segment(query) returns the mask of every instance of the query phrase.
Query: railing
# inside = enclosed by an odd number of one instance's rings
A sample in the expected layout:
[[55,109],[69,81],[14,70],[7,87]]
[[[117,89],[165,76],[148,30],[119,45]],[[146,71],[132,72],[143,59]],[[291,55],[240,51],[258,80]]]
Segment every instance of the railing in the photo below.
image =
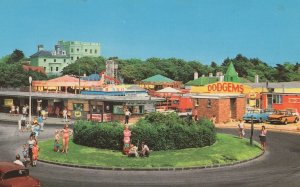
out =
[[29,92],[29,87],[16,87],[18,88],[10,87],[0,87],[0,91],[9,91],[24,92]]

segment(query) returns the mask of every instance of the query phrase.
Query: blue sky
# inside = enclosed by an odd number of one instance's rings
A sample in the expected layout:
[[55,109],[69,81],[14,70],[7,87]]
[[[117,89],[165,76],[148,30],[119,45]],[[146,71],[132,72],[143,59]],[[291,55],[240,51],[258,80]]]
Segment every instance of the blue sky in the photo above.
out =
[[278,63],[289,62],[294,63],[300,61],[300,0],[191,0],[47,0],[0,0],[0,57],[9,54],[16,48],[22,50],[27,57],[36,52],[38,44],[43,44],[46,49],[52,50],[58,40],[100,42],[102,49],[102,56],[106,57],[117,56],[124,59],[133,58],[146,59],[152,57],[168,58],[172,57],[198,61],[205,64],[210,64],[213,60],[220,65],[226,57],[233,58],[239,53],[250,58],[258,58],[271,65]]

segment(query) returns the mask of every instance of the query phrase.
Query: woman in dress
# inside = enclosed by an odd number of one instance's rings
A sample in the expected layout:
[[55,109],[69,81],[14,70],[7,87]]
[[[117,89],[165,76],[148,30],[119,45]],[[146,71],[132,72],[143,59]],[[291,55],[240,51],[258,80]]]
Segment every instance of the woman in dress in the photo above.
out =
[[130,142],[130,140],[131,132],[128,127],[127,125],[126,125],[123,132],[124,138],[123,140],[124,144],[123,150],[124,154],[125,154],[127,155],[129,151],[130,147],[129,148]]

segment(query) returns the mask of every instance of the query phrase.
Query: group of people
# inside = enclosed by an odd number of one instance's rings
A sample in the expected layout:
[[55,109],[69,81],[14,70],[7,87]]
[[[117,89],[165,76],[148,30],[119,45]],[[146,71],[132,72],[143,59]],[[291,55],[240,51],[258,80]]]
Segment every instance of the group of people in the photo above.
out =
[[123,133],[124,137],[123,142],[124,142],[123,153],[127,155],[129,156],[127,157],[136,157],[140,156],[141,157],[149,157],[150,153],[150,149],[149,148],[145,143],[146,142],[142,141],[141,146],[140,152],[138,146],[135,146],[133,143],[132,144],[130,139],[131,135],[131,131],[129,129],[128,125],[125,125]]
[[128,157],[149,157],[150,153],[150,149],[149,148],[145,143],[146,142],[142,142],[141,147],[141,151],[138,150],[138,146],[133,145],[135,144],[130,144],[128,155]]
[[28,164],[32,166],[32,167],[36,167],[39,153],[39,148],[38,144],[37,137],[36,137],[34,132],[32,132],[29,137],[29,140],[23,146],[22,152],[23,160],[22,162],[20,154],[17,154],[16,156],[16,160],[13,162],[16,164],[27,167]]
[[[267,131],[265,126],[263,125],[261,128],[259,135],[259,137],[261,145],[261,149],[264,150],[266,149],[266,139]],[[240,118],[238,125],[239,138],[243,139],[244,138],[246,133],[245,134],[245,129],[243,120],[241,119]]]

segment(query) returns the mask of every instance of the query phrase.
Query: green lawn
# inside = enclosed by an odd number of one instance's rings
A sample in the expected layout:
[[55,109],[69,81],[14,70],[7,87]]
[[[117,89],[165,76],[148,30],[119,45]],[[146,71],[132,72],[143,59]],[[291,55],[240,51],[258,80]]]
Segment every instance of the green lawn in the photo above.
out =
[[73,164],[97,166],[110,167],[126,167],[130,168],[139,167],[151,168],[160,167],[182,167],[203,166],[215,164],[223,164],[250,159],[262,153],[257,143],[253,146],[249,146],[249,139],[240,139],[235,136],[224,134],[217,134],[217,141],[213,146],[201,148],[192,148],[179,150],[159,151],[153,151],[149,158],[130,158],[122,154],[121,151],[116,151],[92,148],[75,144],[70,140],[69,151],[67,157],[65,154],[59,153],[53,151],[53,140],[43,141],[39,141],[40,152],[39,159],[63,163],[69,163]]

